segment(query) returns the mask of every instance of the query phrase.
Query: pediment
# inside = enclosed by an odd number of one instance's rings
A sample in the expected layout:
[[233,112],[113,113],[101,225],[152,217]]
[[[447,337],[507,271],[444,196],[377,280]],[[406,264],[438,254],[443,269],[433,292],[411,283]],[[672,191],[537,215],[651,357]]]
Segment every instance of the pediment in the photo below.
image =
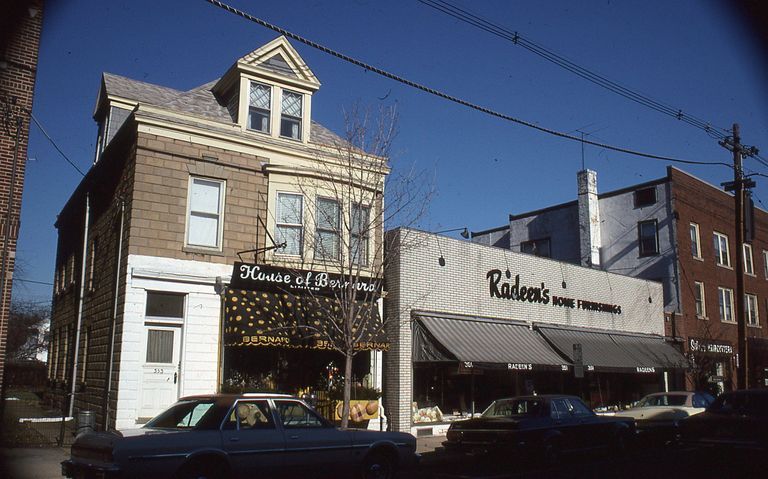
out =
[[241,67],[257,69],[273,75],[305,83],[314,89],[319,88],[320,83],[301,57],[283,35],[238,60],[237,65]]

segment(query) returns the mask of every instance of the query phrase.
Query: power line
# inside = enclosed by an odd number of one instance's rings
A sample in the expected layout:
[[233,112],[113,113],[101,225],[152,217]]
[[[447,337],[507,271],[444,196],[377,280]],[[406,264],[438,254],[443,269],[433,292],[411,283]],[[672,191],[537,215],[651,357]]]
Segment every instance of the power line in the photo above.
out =
[[18,281],[20,282],[36,284],[49,286],[53,286],[53,283],[46,282],[40,281],[23,279],[19,278],[17,278],[13,281]]
[[84,177],[85,175],[75,163],[70,160],[67,156],[59,147],[56,143],[46,131],[41,124],[34,115],[30,111],[30,116],[36,125],[53,146],[64,159],[82,176]]
[[728,133],[727,129],[713,127],[710,123],[685,113],[681,109],[675,108],[622,85],[575,63],[560,55],[535,43],[519,34],[459,7],[443,0],[417,0],[421,3],[461,21],[520,46],[548,61],[616,94],[661,113],[689,124],[704,131],[712,137],[718,139],[723,139],[726,135],[717,131],[718,129]]
[[528,121],[513,117],[459,98],[386,71],[336,51],[237,9],[217,0],[204,0],[207,2],[250,21],[272,30],[318,50],[382,76],[430,94],[487,114],[505,120],[512,122],[558,137],[592,145],[597,147],[631,155],[652,159],[685,164],[708,165],[718,165],[732,168],[731,164],[720,162],[710,162],[687,160],[658,155],[650,154],[589,140],[537,125]]

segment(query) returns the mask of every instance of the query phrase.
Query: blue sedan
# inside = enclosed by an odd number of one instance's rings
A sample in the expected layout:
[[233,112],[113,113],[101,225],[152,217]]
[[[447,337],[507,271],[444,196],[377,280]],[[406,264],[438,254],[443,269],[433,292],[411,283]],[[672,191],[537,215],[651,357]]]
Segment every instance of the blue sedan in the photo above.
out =
[[156,477],[186,479],[245,477],[285,477],[290,476],[317,477],[358,477],[364,479],[392,479],[399,468],[411,466],[417,461],[415,438],[410,434],[337,428],[299,399],[288,395],[268,394],[246,394],[242,395],[208,395],[183,398],[139,429],[120,432],[99,432],[83,434],[77,437],[71,449],[71,458],[62,463],[63,476],[71,478],[108,477],[133,477],[145,479]]

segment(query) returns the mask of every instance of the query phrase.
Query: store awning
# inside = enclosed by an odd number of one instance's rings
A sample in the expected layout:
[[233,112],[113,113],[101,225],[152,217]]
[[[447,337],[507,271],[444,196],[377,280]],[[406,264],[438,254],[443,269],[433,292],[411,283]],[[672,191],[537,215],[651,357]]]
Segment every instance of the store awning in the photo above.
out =
[[574,344],[581,344],[582,362],[586,370],[624,372],[655,373],[665,369],[685,367],[686,361],[682,354],[668,344],[660,336],[636,334],[612,333],[552,327],[538,326],[538,330],[549,343],[572,362],[574,361]]
[[[333,349],[333,345],[343,344],[341,334],[344,317],[349,308],[342,308],[338,298],[324,296],[302,295],[275,292],[228,289],[225,295],[224,320],[225,318],[224,341],[225,346],[260,346],[297,347],[317,349]],[[355,350],[389,350],[389,344],[375,302],[357,301],[352,333],[356,337]]]
[[533,331],[524,323],[468,317],[451,317],[421,313],[416,315],[413,336],[413,362],[460,361],[465,367],[482,368],[500,368],[514,370],[551,369],[568,370],[568,363],[545,342],[540,335]]

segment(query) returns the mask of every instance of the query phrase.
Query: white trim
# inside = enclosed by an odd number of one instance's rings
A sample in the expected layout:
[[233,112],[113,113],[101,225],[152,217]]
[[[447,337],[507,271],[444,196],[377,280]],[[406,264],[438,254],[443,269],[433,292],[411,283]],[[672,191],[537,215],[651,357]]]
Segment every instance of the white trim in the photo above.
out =
[[[717,231],[713,231],[714,238],[718,239],[716,248],[714,249],[716,265],[728,268],[732,268],[730,258],[730,254],[729,239],[727,234],[721,233]],[[722,262],[722,250],[720,249],[722,245],[721,239],[725,238],[725,263]]]
[[697,251],[694,253],[692,250],[692,256],[694,259],[703,260],[701,252],[702,247],[700,237],[700,229],[699,224],[690,221],[689,226],[689,235],[691,226],[695,231],[696,243]]
[[[188,181],[185,228],[185,234],[184,247],[221,252],[223,249],[224,214],[226,190],[226,180],[194,175],[190,175]],[[219,200],[217,220],[217,237],[215,246],[193,244],[189,243],[190,221],[192,213],[191,206],[192,189],[196,180],[206,181],[212,183],[218,183],[219,187]]]

